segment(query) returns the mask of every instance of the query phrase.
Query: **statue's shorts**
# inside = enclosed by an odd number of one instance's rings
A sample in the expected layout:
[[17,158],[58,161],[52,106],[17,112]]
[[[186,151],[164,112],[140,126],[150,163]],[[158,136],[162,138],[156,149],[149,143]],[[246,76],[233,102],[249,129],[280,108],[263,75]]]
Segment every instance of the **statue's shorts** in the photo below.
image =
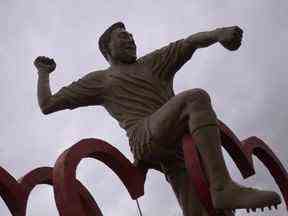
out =
[[[185,169],[185,164],[181,140],[173,145],[164,145],[154,140],[149,128],[149,118],[145,118],[141,123],[137,125],[133,132],[134,136],[130,137],[130,142],[131,150],[133,154],[136,165],[139,163],[147,164],[148,167],[156,167],[162,171],[165,175],[168,181],[168,176],[172,176],[173,169],[178,172],[180,168],[181,169]],[[166,133],[174,133],[172,131],[168,132]]]

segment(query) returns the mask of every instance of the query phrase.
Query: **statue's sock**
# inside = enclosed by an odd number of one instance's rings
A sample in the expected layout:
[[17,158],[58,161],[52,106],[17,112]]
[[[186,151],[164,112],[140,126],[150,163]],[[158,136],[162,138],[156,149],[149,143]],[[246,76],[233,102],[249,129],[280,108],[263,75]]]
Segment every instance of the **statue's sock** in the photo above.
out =
[[231,179],[227,168],[224,159],[221,147],[221,142],[220,133],[219,129],[217,125],[209,125],[198,128],[192,135],[195,141],[203,163],[205,171],[209,181],[211,187],[217,189],[223,188],[225,184],[232,180]]

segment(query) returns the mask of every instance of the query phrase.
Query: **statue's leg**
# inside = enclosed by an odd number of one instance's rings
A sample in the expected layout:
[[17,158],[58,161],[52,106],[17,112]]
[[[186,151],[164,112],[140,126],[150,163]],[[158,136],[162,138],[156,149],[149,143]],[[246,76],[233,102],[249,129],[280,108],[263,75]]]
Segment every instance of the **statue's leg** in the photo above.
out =
[[207,212],[206,211],[202,205],[190,180],[189,179],[187,171],[185,169],[183,170],[174,170],[174,173],[166,173],[169,182],[177,198],[179,204],[183,212],[183,216],[208,216]]
[[[226,167],[223,156],[221,146],[220,132],[217,123],[217,117],[212,107],[210,97],[204,90],[198,89],[193,89],[179,94],[172,98],[158,110],[149,117],[149,127],[154,146],[152,146],[153,152],[158,154],[162,161],[170,160],[173,155],[170,150],[180,141],[185,131],[189,131],[196,143],[210,184],[210,189],[211,195],[215,208],[220,209],[253,208],[263,207],[281,203],[279,195],[274,192],[266,191],[261,191],[241,186],[233,182]],[[177,155],[174,152],[174,157]]]

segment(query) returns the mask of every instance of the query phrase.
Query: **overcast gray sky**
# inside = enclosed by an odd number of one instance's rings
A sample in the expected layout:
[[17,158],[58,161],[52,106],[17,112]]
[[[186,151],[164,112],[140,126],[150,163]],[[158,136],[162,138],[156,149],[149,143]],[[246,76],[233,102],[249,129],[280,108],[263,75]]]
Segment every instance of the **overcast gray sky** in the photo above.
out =
[[[36,95],[36,87],[37,75],[32,63],[37,56],[44,55],[55,58],[58,67],[50,79],[53,92],[93,70],[102,69],[108,66],[97,47],[97,40],[102,32],[111,24],[117,21],[125,22],[127,29],[134,34],[140,56],[175,40],[186,37],[193,33],[231,25],[239,25],[244,31],[243,46],[236,52],[229,52],[218,44],[209,48],[197,51],[191,60],[175,75],[175,93],[192,88],[204,88],[210,93],[214,107],[218,115],[237,135],[241,140],[254,135],[266,141],[288,169],[287,155],[288,151],[286,134],[288,129],[287,74],[288,2],[284,0],[274,1],[270,0],[243,0],[239,1],[215,0],[152,1],[114,0],[83,1],[53,0],[46,1],[34,0],[0,0],[0,24],[1,28],[0,65],[1,76],[0,83],[1,113],[0,136],[0,165],[18,178],[30,170],[40,166],[52,166],[62,151],[83,138],[93,137],[103,139],[114,145],[132,161],[132,156],[129,151],[128,142],[124,132],[112,118],[100,107],[81,108],[71,111],[63,111],[46,116],[42,115],[38,107]],[[89,189],[97,201],[105,216],[137,216],[136,204],[130,198],[126,190],[117,177],[107,168],[98,161],[86,159],[79,165],[77,176]],[[151,171],[148,176],[145,187],[146,193],[140,200],[144,215],[154,216],[162,215],[175,216],[181,214],[175,198],[164,177],[158,173]],[[32,192],[28,206],[27,216],[51,216],[58,215],[53,198],[52,188],[48,186],[39,186]],[[258,160],[256,160],[257,175],[244,181],[228,156],[226,155],[227,164],[234,179],[244,184],[272,190],[278,190],[272,178]],[[287,215],[283,204],[278,212],[255,213],[250,215]],[[0,215],[10,215],[4,202],[0,200]],[[238,211],[236,215],[246,215],[244,211]]]

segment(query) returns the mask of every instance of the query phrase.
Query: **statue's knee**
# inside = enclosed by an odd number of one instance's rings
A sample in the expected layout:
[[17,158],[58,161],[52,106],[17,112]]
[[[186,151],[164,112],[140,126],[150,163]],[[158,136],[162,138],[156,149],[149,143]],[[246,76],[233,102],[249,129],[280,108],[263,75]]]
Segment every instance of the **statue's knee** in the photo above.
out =
[[185,111],[184,113],[189,116],[189,125],[190,133],[192,134],[197,129],[204,126],[211,125],[216,125],[217,123],[217,116],[211,104],[210,96],[209,95],[205,90],[201,89],[193,89],[186,92],[187,93]]
[[185,102],[188,103],[196,103],[205,104],[209,104],[211,103],[211,99],[209,93],[203,89],[199,88],[195,88],[195,89],[188,90],[184,92],[185,96]]

